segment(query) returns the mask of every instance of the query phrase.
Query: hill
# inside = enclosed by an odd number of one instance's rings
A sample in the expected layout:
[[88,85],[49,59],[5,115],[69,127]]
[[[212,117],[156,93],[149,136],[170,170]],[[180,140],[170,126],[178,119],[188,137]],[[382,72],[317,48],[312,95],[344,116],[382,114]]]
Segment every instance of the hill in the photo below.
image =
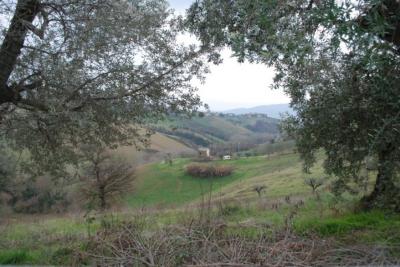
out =
[[131,146],[122,146],[113,152],[116,156],[122,157],[135,164],[138,165],[150,162],[159,161],[163,159],[168,153],[174,156],[185,156],[197,154],[197,152],[183,143],[176,139],[172,138],[160,133],[156,133],[151,136],[150,144],[149,148],[141,149],[140,150],[133,145]]
[[191,147],[207,146],[237,143],[239,142],[243,144],[243,148],[247,145],[249,146],[269,141],[279,136],[279,120],[267,116],[262,114],[254,114],[238,115],[218,113],[208,113],[190,118],[179,116],[169,116],[163,121],[152,125],[151,128],[157,132],[164,134],[170,137],[181,141]]
[[149,126],[155,132],[152,136],[150,142],[150,146],[139,151],[135,146],[126,146],[120,147],[116,150],[115,154],[135,163],[136,165],[161,160],[165,158],[166,154],[170,154],[175,157],[187,156],[196,154],[199,147],[209,147],[213,155],[218,155],[228,153],[248,151],[276,139],[280,136],[279,127],[279,120],[263,114],[246,114],[240,115],[217,113],[209,113],[203,114],[201,113],[191,118],[171,115],[164,120]]
[[229,113],[237,115],[248,114],[255,113],[268,115],[268,116],[273,118],[280,119],[282,114],[287,113],[292,114],[295,112],[290,108],[289,104],[276,104],[274,105],[266,105],[258,106],[250,108],[240,108],[223,111],[223,113]]

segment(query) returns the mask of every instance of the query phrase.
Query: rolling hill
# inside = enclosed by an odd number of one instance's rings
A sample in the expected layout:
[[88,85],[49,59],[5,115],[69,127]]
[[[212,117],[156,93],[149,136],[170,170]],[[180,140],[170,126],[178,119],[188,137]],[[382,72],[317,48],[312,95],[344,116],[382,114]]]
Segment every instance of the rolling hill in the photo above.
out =
[[240,108],[223,111],[223,113],[233,114],[237,115],[248,114],[254,113],[252,114],[264,114],[269,116],[273,118],[280,119],[282,114],[287,113],[292,114],[295,112],[290,108],[289,104],[277,104],[273,105],[266,105],[258,106],[250,108]]
[[139,149],[134,146],[123,146],[119,147],[113,152],[117,157],[121,157],[130,162],[136,165],[157,161],[164,159],[167,154],[170,154],[174,156],[185,156],[197,154],[196,150],[175,139],[159,133],[155,133],[151,138],[149,147],[144,149]]
[[151,138],[149,147],[142,149],[138,149],[134,146],[123,146],[118,148],[114,153],[118,156],[125,158],[137,165],[161,160],[165,158],[168,153],[175,157],[189,156],[197,154],[198,147],[209,147],[214,155],[234,152],[245,151],[255,148],[261,144],[268,143],[280,136],[279,127],[279,120],[267,116],[262,114],[252,114],[238,115],[218,113],[208,113],[190,118],[181,116],[169,116],[164,120],[149,126],[154,132]]
[[207,113],[200,116],[190,118],[179,116],[169,116],[163,121],[151,126],[154,131],[158,132],[180,141],[191,147],[195,148],[201,146],[207,146],[236,143],[249,144],[259,144],[274,139],[279,136],[279,120],[267,116],[262,114],[252,114],[238,115],[218,113]]

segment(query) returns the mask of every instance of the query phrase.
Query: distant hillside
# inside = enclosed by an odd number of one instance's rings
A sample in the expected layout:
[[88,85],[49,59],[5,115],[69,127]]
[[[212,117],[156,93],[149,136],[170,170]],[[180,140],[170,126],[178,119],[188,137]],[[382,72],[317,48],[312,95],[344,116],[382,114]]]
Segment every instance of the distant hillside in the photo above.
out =
[[267,115],[270,117],[279,119],[281,118],[280,114],[288,112],[289,114],[293,114],[294,111],[290,108],[289,104],[277,104],[273,105],[268,105],[258,106],[250,108],[240,108],[223,111],[223,113],[230,113],[238,115],[254,113],[258,113]]
[[134,145],[130,146],[122,146],[113,152],[114,155],[119,156],[135,164],[139,164],[163,160],[168,153],[174,156],[179,156],[196,155],[197,151],[189,147],[178,140],[159,133],[155,133],[151,138],[150,147],[143,149],[139,151]]
[[239,115],[219,113],[199,113],[198,115],[191,118],[175,115],[169,116],[164,120],[149,126],[155,133],[151,138],[149,147],[139,150],[134,146],[122,146],[112,153],[116,155],[124,158],[136,164],[140,164],[162,160],[170,153],[173,157],[179,157],[191,155],[197,155],[197,149],[200,147],[206,147],[210,148],[213,155],[218,155],[230,153],[242,152],[257,148],[263,144],[267,144],[280,137],[279,124],[280,120],[268,116],[263,114],[247,114]]
[[267,116],[262,114],[254,114],[238,115],[218,113],[207,113],[200,116],[190,118],[179,116],[170,116],[165,120],[151,126],[152,129],[169,137],[180,141],[191,147],[218,145],[240,143],[244,146],[249,145],[259,144],[275,138],[279,136],[279,120]]

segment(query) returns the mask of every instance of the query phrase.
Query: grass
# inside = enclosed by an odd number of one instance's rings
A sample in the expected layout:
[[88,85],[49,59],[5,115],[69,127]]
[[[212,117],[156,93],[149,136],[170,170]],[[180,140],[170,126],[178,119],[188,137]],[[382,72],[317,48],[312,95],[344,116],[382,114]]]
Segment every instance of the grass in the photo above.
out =
[[312,232],[316,233],[322,236],[339,238],[347,240],[356,241],[366,243],[376,243],[385,244],[400,245],[400,214],[392,214],[381,211],[372,211],[370,212],[350,213],[335,217],[329,217],[317,219],[306,218],[296,223],[296,230],[301,233]]
[[11,250],[6,250],[0,251],[0,264],[26,264],[38,262],[40,259],[40,253],[34,252],[35,251],[30,251],[23,249],[9,249]]
[[[300,172],[301,164],[297,154],[291,154],[266,157],[256,157],[242,158],[230,161],[219,161],[215,164],[227,164],[236,168],[232,175],[215,179],[202,179],[190,177],[184,173],[185,167],[191,161],[187,159],[174,160],[172,167],[164,163],[149,164],[137,172],[136,192],[127,198],[128,205],[132,208],[165,206],[174,207],[170,209],[161,209],[142,214],[150,217],[154,223],[146,226],[146,230],[179,223],[199,215],[199,210],[184,204],[199,203],[204,195],[207,199],[211,189],[213,203],[210,212],[228,224],[227,233],[250,237],[254,237],[284,226],[288,215],[293,212],[295,203],[302,199],[306,203],[297,210],[292,222],[294,231],[305,236],[316,234],[321,237],[334,238],[351,244],[358,243],[400,245],[400,216],[377,211],[366,213],[353,213],[354,205],[358,198],[346,194],[342,201],[337,202],[333,196],[326,191],[321,192],[321,201],[317,201],[303,181],[306,176]],[[100,216],[89,226],[83,218],[78,216],[48,217],[41,216],[31,217],[18,216],[7,219],[7,224],[0,225],[0,264],[56,264],[70,265],[73,249],[85,249],[87,237],[102,227],[102,221],[129,221],[141,215],[137,209],[130,209],[124,214],[120,213],[106,218]],[[261,198],[253,191],[253,187],[260,184],[267,185],[266,191]],[[316,176],[323,175],[322,168],[318,164],[311,175]],[[279,209],[272,209],[270,205],[279,203]],[[285,196],[291,196],[291,204],[285,201]]]
[[[274,198],[281,197],[288,195],[295,195],[307,193],[308,189],[304,184],[304,179],[307,175],[300,173],[301,165],[298,155],[292,153],[287,155],[272,156],[268,158],[264,157],[254,157],[244,158],[228,161],[218,161],[214,164],[226,164],[234,167],[234,171],[232,175],[213,179],[203,179],[195,178],[185,174],[185,166],[189,164],[191,160],[185,159],[181,159],[175,160],[172,166],[162,163],[150,164],[138,173],[138,178],[135,192],[127,198],[128,205],[132,207],[150,206],[154,205],[163,206],[180,206],[192,201],[200,201],[203,196],[207,196],[211,190],[216,198],[254,198],[257,194],[252,190],[255,185],[263,184],[267,186],[266,192],[268,197]],[[322,175],[322,168],[316,167],[312,175]]]
[[[68,255],[64,255],[72,247],[76,246],[82,242],[83,238],[87,236],[87,227],[83,219],[67,216],[56,218],[31,216],[29,222],[25,216],[17,216],[14,218],[9,218],[8,223],[0,226],[0,264],[58,264],[63,255],[66,257],[63,261],[64,263],[68,261]],[[96,225],[92,228],[99,226]]]

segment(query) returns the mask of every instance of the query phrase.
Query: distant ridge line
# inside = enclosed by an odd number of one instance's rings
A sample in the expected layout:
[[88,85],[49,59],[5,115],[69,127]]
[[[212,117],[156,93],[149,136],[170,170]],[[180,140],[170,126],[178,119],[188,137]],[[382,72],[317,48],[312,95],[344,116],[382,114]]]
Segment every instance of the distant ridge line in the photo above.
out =
[[240,115],[252,113],[266,114],[270,117],[280,119],[282,114],[286,113],[293,114],[294,112],[292,108],[290,108],[289,104],[273,104],[269,105],[264,105],[247,108],[241,108],[231,109],[223,111],[220,112],[223,113],[229,113],[237,115]]

